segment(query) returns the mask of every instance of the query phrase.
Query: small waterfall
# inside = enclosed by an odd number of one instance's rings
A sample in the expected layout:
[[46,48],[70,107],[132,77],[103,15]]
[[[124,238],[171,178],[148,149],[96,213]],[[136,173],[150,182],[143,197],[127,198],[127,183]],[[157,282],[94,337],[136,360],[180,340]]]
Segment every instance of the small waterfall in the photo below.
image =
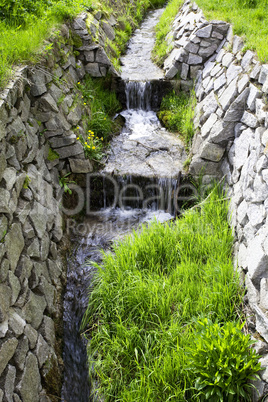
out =
[[125,88],[127,109],[136,109],[140,110],[149,111],[151,110],[151,98],[152,94],[151,87],[151,83],[146,81],[147,82],[141,81],[128,81],[130,82],[126,82]]

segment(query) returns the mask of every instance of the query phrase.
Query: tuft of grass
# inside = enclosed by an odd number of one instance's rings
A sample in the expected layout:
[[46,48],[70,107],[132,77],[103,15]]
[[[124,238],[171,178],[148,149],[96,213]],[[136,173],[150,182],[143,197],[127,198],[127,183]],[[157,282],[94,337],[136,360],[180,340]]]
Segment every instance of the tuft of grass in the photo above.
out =
[[177,93],[173,90],[163,98],[161,103],[160,110],[158,113],[158,117],[164,126],[171,131],[179,133],[184,141],[188,149],[190,149],[193,136],[194,136],[194,127],[193,123],[194,113],[196,101],[195,95],[193,90],[190,94],[183,92]]
[[[87,310],[83,322],[89,329],[88,356],[91,376],[96,379],[99,387],[99,393],[105,401],[144,402],[198,400],[199,391],[192,386],[198,378],[194,370],[188,370],[191,360],[187,350],[194,347],[198,320],[208,317],[212,322],[221,325],[230,321],[238,321],[237,311],[242,299],[242,290],[240,286],[238,273],[234,272],[232,262],[232,234],[227,222],[228,206],[221,189],[217,186],[206,200],[196,208],[186,211],[182,218],[170,223],[161,224],[156,221],[113,245],[113,253],[103,253],[103,264],[94,264],[97,271]],[[236,374],[236,368],[230,368],[230,378]],[[240,352],[236,350],[238,361]]]

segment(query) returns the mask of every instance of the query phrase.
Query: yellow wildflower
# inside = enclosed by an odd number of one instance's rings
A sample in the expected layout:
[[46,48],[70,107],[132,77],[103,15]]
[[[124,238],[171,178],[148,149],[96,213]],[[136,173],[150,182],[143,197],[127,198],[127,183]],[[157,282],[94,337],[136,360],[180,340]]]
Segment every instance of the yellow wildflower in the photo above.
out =
[[103,141],[103,137],[101,137],[101,141]]
[[92,148],[94,151],[95,147],[95,146],[93,146]]
[[77,82],[78,86],[80,83],[81,82]]
[[103,119],[106,120],[106,117]]
[[85,145],[87,145],[87,142],[85,142]]
[[85,101],[84,104],[85,105],[86,105]]
[[75,138],[78,140],[79,140],[79,137]]

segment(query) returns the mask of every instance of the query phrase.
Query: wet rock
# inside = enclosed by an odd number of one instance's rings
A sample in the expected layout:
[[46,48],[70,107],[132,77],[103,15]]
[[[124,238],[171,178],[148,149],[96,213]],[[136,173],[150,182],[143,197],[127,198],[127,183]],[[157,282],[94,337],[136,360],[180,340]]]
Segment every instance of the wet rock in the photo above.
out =
[[50,317],[44,316],[44,318],[42,324],[40,328],[40,331],[45,340],[47,341],[50,346],[54,348],[56,339],[55,334],[55,326],[54,322]]

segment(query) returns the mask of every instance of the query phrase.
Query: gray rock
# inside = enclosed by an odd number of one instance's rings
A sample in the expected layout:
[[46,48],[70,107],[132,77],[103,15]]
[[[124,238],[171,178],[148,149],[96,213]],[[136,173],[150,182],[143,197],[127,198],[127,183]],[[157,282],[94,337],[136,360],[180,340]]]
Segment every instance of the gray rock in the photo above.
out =
[[13,395],[15,383],[16,373],[16,369],[14,366],[8,365],[8,369],[5,381],[5,387],[4,385],[5,391],[5,395],[7,402],[13,402]]
[[62,137],[58,137],[52,138],[50,139],[50,143],[53,149],[55,149],[63,147],[68,146],[76,142],[76,137],[73,133],[73,135]]
[[216,98],[213,92],[210,93],[210,94],[206,96],[202,102],[203,109],[203,113],[204,113],[203,117],[207,118],[208,117],[217,110],[218,106],[218,103]]
[[38,337],[38,339],[36,349],[36,354],[38,359],[39,367],[39,368],[43,368],[42,367],[46,361],[50,358],[51,354],[51,349],[47,343],[44,339],[41,334]]
[[212,127],[209,138],[210,138],[210,141],[216,144],[226,144],[227,141],[233,138],[234,138],[234,125],[233,123],[225,124],[224,126],[222,121],[217,121],[213,127]]
[[9,205],[10,199],[10,192],[5,189],[1,188],[0,189],[0,213],[10,213],[10,209]]
[[57,261],[48,260],[48,266],[50,277],[52,282],[56,287],[59,283],[59,279],[62,273],[62,267],[61,267],[59,262]]
[[257,62],[255,66],[251,72],[250,74],[250,78],[256,80],[258,79],[260,73],[261,67],[261,66],[260,62]]
[[66,131],[69,131],[71,128],[71,126],[67,121],[63,114],[59,113],[58,114],[52,117],[45,123],[46,129],[51,130],[57,130],[61,128]]
[[218,45],[216,44],[211,44],[209,47],[205,48],[200,48],[198,52],[199,55],[204,58],[208,58],[209,57],[213,54],[214,54],[218,47]]
[[47,92],[46,81],[45,74],[41,71],[35,69],[30,75],[31,85],[31,94],[34,96],[39,96]]
[[39,291],[43,294],[44,294],[47,304],[47,309],[49,313],[50,314],[51,314],[55,313],[56,309],[55,303],[56,299],[56,291],[55,287],[50,284],[42,275],[40,281],[38,288]]
[[231,63],[234,59],[234,57],[232,53],[229,52],[225,54],[222,59],[222,64],[223,66],[228,68]]
[[249,127],[254,128],[256,128],[258,124],[258,121],[256,117],[252,114],[245,111],[243,114],[242,119],[241,117],[241,122],[245,124]]
[[268,341],[268,319],[265,314],[265,313],[261,312],[263,311],[256,305],[255,304],[253,312],[254,311],[256,315],[256,329],[259,334],[264,338],[267,343]]
[[264,84],[264,82],[265,82],[268,75],[268,64],[265,64],[261,66],[260,73],[258,81],[259,83]]
[[180,77],[181,75],[181,79],[186,80],[188,76],[189,69],[189,65],[184,63],[182,63]]
[[262,181],[262,177],[260,175],[256,175],[253,186],[254,194],[254,201],[257,202],[262,202],[266,200],[268,196],[268,187],[266,183]]
[[87,159],[69,159],[70,166],[73,173],[88,173],[93,171],[93,167],[89,160]]
[[89,63],[93,63],[95,60],[95,54],[94,50],[90,50],[92,51],[88,51],[84,52],[85,58],[88,63],[91,62]]
[[0,351],[0,374],[1,376],[8,363],[13,356],[16,350],[18,344],[18,340],[15,338],[11,338],[2,344]]
[[266,278],[262,278],[260,282],[260,307],[266,310],[268,309],[268,279]]
[[7,250],[7,255],[10,262],[10,267],[13,272],[15,271],[19,258],[24,247],[24,241],[23,234],[21,229],[21,225],[18,223],[13,223],[10,230],[6,235],[5,242]]
[[115,34],[114,30],[111,25],[107,22],[103,20],[101,25],[103,30],[108,38],[109,39],[113,41],[115,38]]
[[190,41],[191,42],[188,42],[184,48],[186,50],[191,53],[197,54],[195,53],[197,53],[199,49],[199,45],[194,43]]
[[55,332],[55,326],[53,321],[50,317],[44,316],[44,318],[42,324],[40,328],[40,331],[42,335],[51,347],[54,348],[55,346],[56,339]]
[[39,238],[42,239],[43,236],[46,230],[47,218],[47,208],[44,207],[39,203],[35,201],[32,209],[29,215],[30,218]]
[[261,98],[262,95],[258,88],[252,84],[250,84],[249,89],[250,89],[248,98],[247,103],[248,106],[251,111],[255,111],[256,100],[257,98]]
[[41,261],[46,261],[49,253],[50,244],[50,240],[48,235],[49,234],[45,233],[41,241]]
[[217,121],[218,120],[218,116],[214,113],[213,112],[202,127],[201,130],[201,134],[202,138],[206,138],[209,134],[210,131]]
[[196,36],[198,37],[205,38],[209,38],[211,34],[212,30],[212,25],[210,24],[202,28],[197,30],[195,33]]
[[32,353],[29,353],[26,359],[25,369],[24,369],[21,381],[20,382],[17,387],[20,392],[23,401],[39,401],[39,393],[41,389],[41,381],[37,359]]
[[203,58],[195,54],[189,53],[188,59],[187,63],[190,65],[195,65],[204,63],[203,62]]
[[244,45],[243,41],[239,36],[235,35],[234,34],[233,43],[233,53],[236,54],[241,50],[242,50]]
[[49,111],[58,112],[59,110],[57,105],[54,99],[50,93],[46,93],[48,94],[43,95],[40,101],[40,103],[42,106],[44,111]]
[[250,65],[254,56],[254,53],[252,51],[248,50],[247,51],[243,57],[241,62],[241,66],[244,70],[248,71]]
[[72,110],[71,110],[67,117],[68,122],[73,126],[77,125],[80,120],[81,120],[82,112],[81,106],[79,104]]
[[3,173],[3,175],[2,176],[5,181],[7,190],[11,190],[13,187],[16,181],[16,170],[13,168],[7,168]]
[[205,66],[203,70],[202,75],[203,79],[204,79],[209,76],[211,71],[215,66],[215,62],[209,61],[205,63]]
[[248,218],[247,217],[248,205],[246,201],[247,200],[243,200],[240,204],[237,209],[237,215],[238,223],[242,226],[244,226],[247,222]]
[[44,296],[41,296],[36,294],[31,291],[30,290],[29,298],[28,302],[26,304],[23,309],[25,316],[26,321],[32,325],[35,329],[38,329],[42,321],[44,311],[47,305],[46,301]]
[[235,154],[234,165],[237,170],[241,169],[244,164],[246,159],[247,159],[249,152],[249,145],[251,140],[253,136],[253,133],[251,129],[248,129],[243,131],[239,137],[234,140],[235,152]]
[[21,318],[19,314],[18,315],[14,309],[11,309],[9,317],[9,325],[12,330],[16,336],[20,336],[24,331],[24,329],[26,325],[26,321],[22,318]]
[[99,68],[99,64],[97,63],[88,63],[87,65],[86,63],[85,70],[86,72],[93,77],[100,77],[102,76],[100,71]]
[[248,213],[249,220],[251,224],[253,227],[257,226],[263,222],[266,216],[266,212],[264,206],[261,204],[255,204],[251,203],[248,208],[247,215]]
[[7,166],[6,157],[2,151],[0,154],[0,180],[1,180],[5,171]]
[[226,76],[225,72],[224,74],[223,72],[216,80],[215,78],[214,85],[214,91],[217,91],[225,85],[227,81]]
[[255,286],[259,287],[261,278],[266,277],[268,275],[266,267],[267,267],[268,260],[268,256],[266,255],[265,254],[263,249],[261,245],[260,239],[257,237],[251,241],[248,248],[248,273],[249,277],[252,281]]
[[218,162],[221,160],[224,153],[225,149],[216,144],[206,142],[203,146],[201,150],[200,157],[206,160],[212,161],[214,162]]
[[35,238],[30,245],[27,250],[27,254],[29,257],[38,258],[40,257],[40,247],[39,240],[36,238]]
[[168,68],[165,74],[165,78],[167,79],[171,79],[175,77],[175,76],[178,72],[179,71],[177,67],[173,65],[169,68]]
[[8,221],[5,215],[2,215],[0,218],[0,241],[2,241],[5,236],[7,232]]
[[198,176],[202,170],[202,174],[215,176],[219,175],[220,168],[220,164],[218,163],[213,162],[209,161],[205,161],[197,156],[193,156],[189,169],[189,173],[193,175],[194,176]]
[[8,327],[8,319],[7,319],[1,323],[0,326],[0,338],[4,338],[5,337],[7,332],[9,328]]
[[242,78],[238,81],[237,85],[238,89],[238,93],[240,93],[248,86],[249,82],[249,76],[246,74],[242,75]]
[[25,335],[26,335],[29,342],[30,349],[33,349],[36,345],[38,336],[38,332],[31,326],[32,325],[26,324],[24,331]]
[[242,68],[241,67],[234,64],[234,62],[229,65],[229,66],[226,73],[227,79],[227,85],[228,85],[242,72]]
[[30,277],[33,265],[33,263],[29,256],[22,256],[22,257],[18,265],[16,272],[16,274],[20,280],[20,281],[22,284],[26,277],[27,279]]
[[12,271],[10,271],[8,275],[8,281],[12,292],[11,297],[11,305],[13,305],[16,301],[20,292],[21,288],[19,279],[16,277]]
[[83,148],[80,142],[77,142],[73,145],[68,146],[61,148],[57,148],[57,152],[59,155],[61,160],[62,159],[63,159],[75,156],[80,154],[83,152]]
[[219,102],[222,107],[224,111],[226,111],[237,95],[237,91],[236,84],[237,78],[233,80],[224,91],[220,97],[219,98]]
[[29,222],[30,221],[26,220],[23,226],[23,231],[24,235],[26,238],[27,239],[32,239],[35,235],[35,234],[34,230],[32,226]]
[[55,101],[58,102],[62,96],[63,95],[63,91],[57,86],[53,83],[52,83],[50,87],[49,92]]

